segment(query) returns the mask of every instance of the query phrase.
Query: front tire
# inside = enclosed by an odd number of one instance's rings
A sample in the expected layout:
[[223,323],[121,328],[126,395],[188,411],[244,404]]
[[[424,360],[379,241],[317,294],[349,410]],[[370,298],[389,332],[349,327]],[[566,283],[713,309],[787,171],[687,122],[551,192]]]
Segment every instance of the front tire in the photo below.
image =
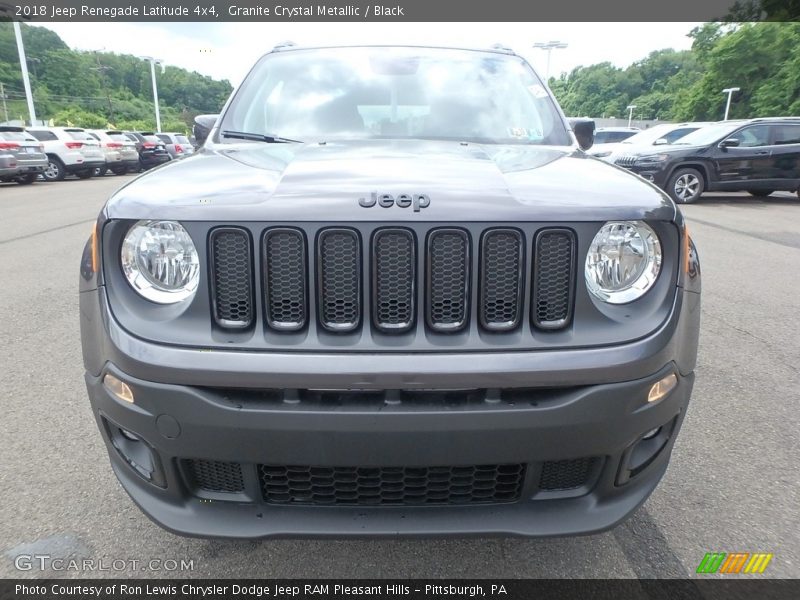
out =
[[119,167],[115,167],[111,168],[111,171],[116,175],[123,175],[127,173],[128,169],[127,167],[123,166]]
[[758,197],[766,197],[771,195],[776,190],[746,190],[747,193],[753,196]]
[[107,167],[98,167],[93,170],[93,176],[100,177],[104,176],[107,173],[108,169]]
[[698,170],[691,168],[681,168],[674,172],[668,181],[666,190],[670,197],[678,204],[689,204],[695,202],[703,194],[705,187],[705,181],[703,176]]
[[84,170],[76,172],[75,175],[80,179],[88,179],[92,177],[94,173],[94,169],[87,169],[89,170]]
[[50,182],[55,181],[61,181],[66,177],[66,172],[62,162],[57,156],[48,157],[49,162],[48,166],[42,174],[45,180]]

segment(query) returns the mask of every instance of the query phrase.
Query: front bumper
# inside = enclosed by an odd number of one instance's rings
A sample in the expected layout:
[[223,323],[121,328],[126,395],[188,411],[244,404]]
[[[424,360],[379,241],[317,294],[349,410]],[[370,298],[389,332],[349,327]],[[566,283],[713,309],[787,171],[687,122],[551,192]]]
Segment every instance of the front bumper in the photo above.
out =
[[[204,351],[149,343],[130,335],[118,325],[108,309],[103,288],[81,292],[81,320],[87,388],[116,475],[133,500],[158,524],[176,533],[206,537],[258,538],[287,536],[490,535],[550,536],[597,532],[613,527],[643,503],[661,479],[687,408],[693,382],[699,314],[699,294],[679,289],[671,318],[648,338],[616,347],[543,352],[489,352],[476,355],[442,354],[323,354]],[[421,506],[318,506],[277,504],[264,499],[259,465],[305,465],[313,467],[451,467],[511,464],[526,465],[519,495],[512,503]],[[513,399],[460,405],[445,404],[345,402],[333,405],[310,401],[263,400],[253,389],[357,389],[529,388]],[[187,459],[240,464],[244,487],[233,494],[199,488],[187,471]],[[114,445],[110,432],[118,426],[140,437],[154,457],[155,484],[143,478]],[[549,465],[591,458],[592,470],[578,486],[565,489],[542,488],[542,476]],[[631,451],[646,432],[662,427],[659,445],[644,467],[629,477]],[[672,372],[679,385],[665,399],[649,405],[646,397],[653,383]],[[126,382],[135,394],[134,405],[117,399],[101,383],[107,372]]]

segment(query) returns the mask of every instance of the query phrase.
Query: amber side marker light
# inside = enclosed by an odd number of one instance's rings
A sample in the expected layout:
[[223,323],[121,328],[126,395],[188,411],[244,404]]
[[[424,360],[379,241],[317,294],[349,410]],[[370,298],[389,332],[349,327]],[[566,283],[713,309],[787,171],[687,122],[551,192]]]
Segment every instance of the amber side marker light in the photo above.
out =
[[648,396],[648,403],[654,403],[668,396],[674,389],[677,385],[677,376],[673,373],[671,373],[651,386]]
[[97,274],[99,267],[99,248],[98,239],[97,222],[93,226],[91,242],[92,262],[92,271]]
[[126,402],[134,403],[134,396],[132,390],[126,383],[109,373],[104,376],[103,381],[104,387],[112,394],[119,399]]

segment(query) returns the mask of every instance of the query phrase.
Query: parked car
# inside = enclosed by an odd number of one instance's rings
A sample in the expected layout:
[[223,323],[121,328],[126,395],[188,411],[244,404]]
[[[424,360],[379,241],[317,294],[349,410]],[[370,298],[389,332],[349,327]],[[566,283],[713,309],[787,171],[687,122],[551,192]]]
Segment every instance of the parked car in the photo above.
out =
[[65,127],[31,127],[26,129],[34,137],[42,143],[49,162],[43,174],[46,181],[59,181],[71,174],[84,179],[92,176],[96,168],[105,166],[106,162],[98,141],[91,136],[83,128]]
[[598,128],[595,133],[595,139],[593,147],[602,146],[608,144],[617,143],[627,139],[636,134],[640,131],[640,128],[634,127],[606,127],[604,128]]
[[294,48],[283,45],[259,59],[218,117],[198,118],[203,151],[145,174],[112,195],[101,210],[80,262],[80,320],[87,395],[115,475],[139,508],[172,532],[195,536],[249,538],[300,536],[499,535],[547,536],[605,531],[641,507],[661,479],[688,408],[696,364],[700,305],[700,268],[681,213],[667,195],[644,180],[583,153],[592,143],[594,122],[566,120],[546,85],[523,58],[506,49],[474,50],[414,47]]
[[746,191],[755,196],[767,196],[776,191],[800,191],[800,117],[777,117],[718,122],[689,134],[670,145],[617,157],[614,162],[648,179],[666,191],[676,203],[693,203],[706,191]]
[[139,157],[139,170],[146,170],[165,163],[172,159],[166,148],[166,144],[161,140],[152,132],[124,132],[124,135],[135,142]]
[[186,157],[194,153],[194,148],[189,140],[184,134],[176,133],[157,133],[156,136],[163,141],[166,145],[167,150],[173,159]]
[[12,181],[18,174],[19,170],[17,166],[16,155],[10,151],[13,147],[12,143],[6,142],[0,142],[0,180],[5,181]]
[[617,155],[639,152],[653,146],[669,145],[688,134],[710,124],[709,122],[696,122],[692,123],[662,123],[641,131],[621,142],[592,147],[589,154],[613,163]]
[[21,184],[31,184],[37,179],[38,175],[44,172],[49,162],[41,143],[21,127],[5,126],[0,126],[0,152],[9,152],[15,159],[17,172],[13,174],[0,175],[0,181],[15,181]]
[[[107,164],[107,168],[117,175],[121,175],[131,171],[137,171],[139,167],[139,155],[134,142],[129,139],[121,132],[110,130],[90,130],[89,134],[98,140],[106,153]],[[116,158],[109,162],[109,156],[116,155]],[[105,174],[104,170],[97,174]]]

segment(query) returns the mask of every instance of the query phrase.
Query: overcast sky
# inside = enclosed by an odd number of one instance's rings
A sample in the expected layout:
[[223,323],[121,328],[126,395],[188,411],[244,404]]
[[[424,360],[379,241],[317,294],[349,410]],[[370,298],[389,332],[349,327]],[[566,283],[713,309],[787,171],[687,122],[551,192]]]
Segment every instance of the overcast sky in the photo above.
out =
[[546,52],[530,48],[534,42],[556,40],[568,42],[568,48],[552,52],[550,71],[552,76],[579,66],[608,61],[622,68],[646,56],[650,51],[664,48],[687,49],[692,44],[687,35],[697,23],[354,23],[129,23],[122,22],[73,23],[39,25],[56,31],[70,47],[85,50],[103,50],[136,55],[147,54],[165,60],[167,64],[181,67],[217,78],[226,78],[237,86],[256,59],[281,41],[290,40],[302,45],[421,44],[474,47],[486,47],[498,42],[510,47],[529,60],[543,76],[546,68]]

